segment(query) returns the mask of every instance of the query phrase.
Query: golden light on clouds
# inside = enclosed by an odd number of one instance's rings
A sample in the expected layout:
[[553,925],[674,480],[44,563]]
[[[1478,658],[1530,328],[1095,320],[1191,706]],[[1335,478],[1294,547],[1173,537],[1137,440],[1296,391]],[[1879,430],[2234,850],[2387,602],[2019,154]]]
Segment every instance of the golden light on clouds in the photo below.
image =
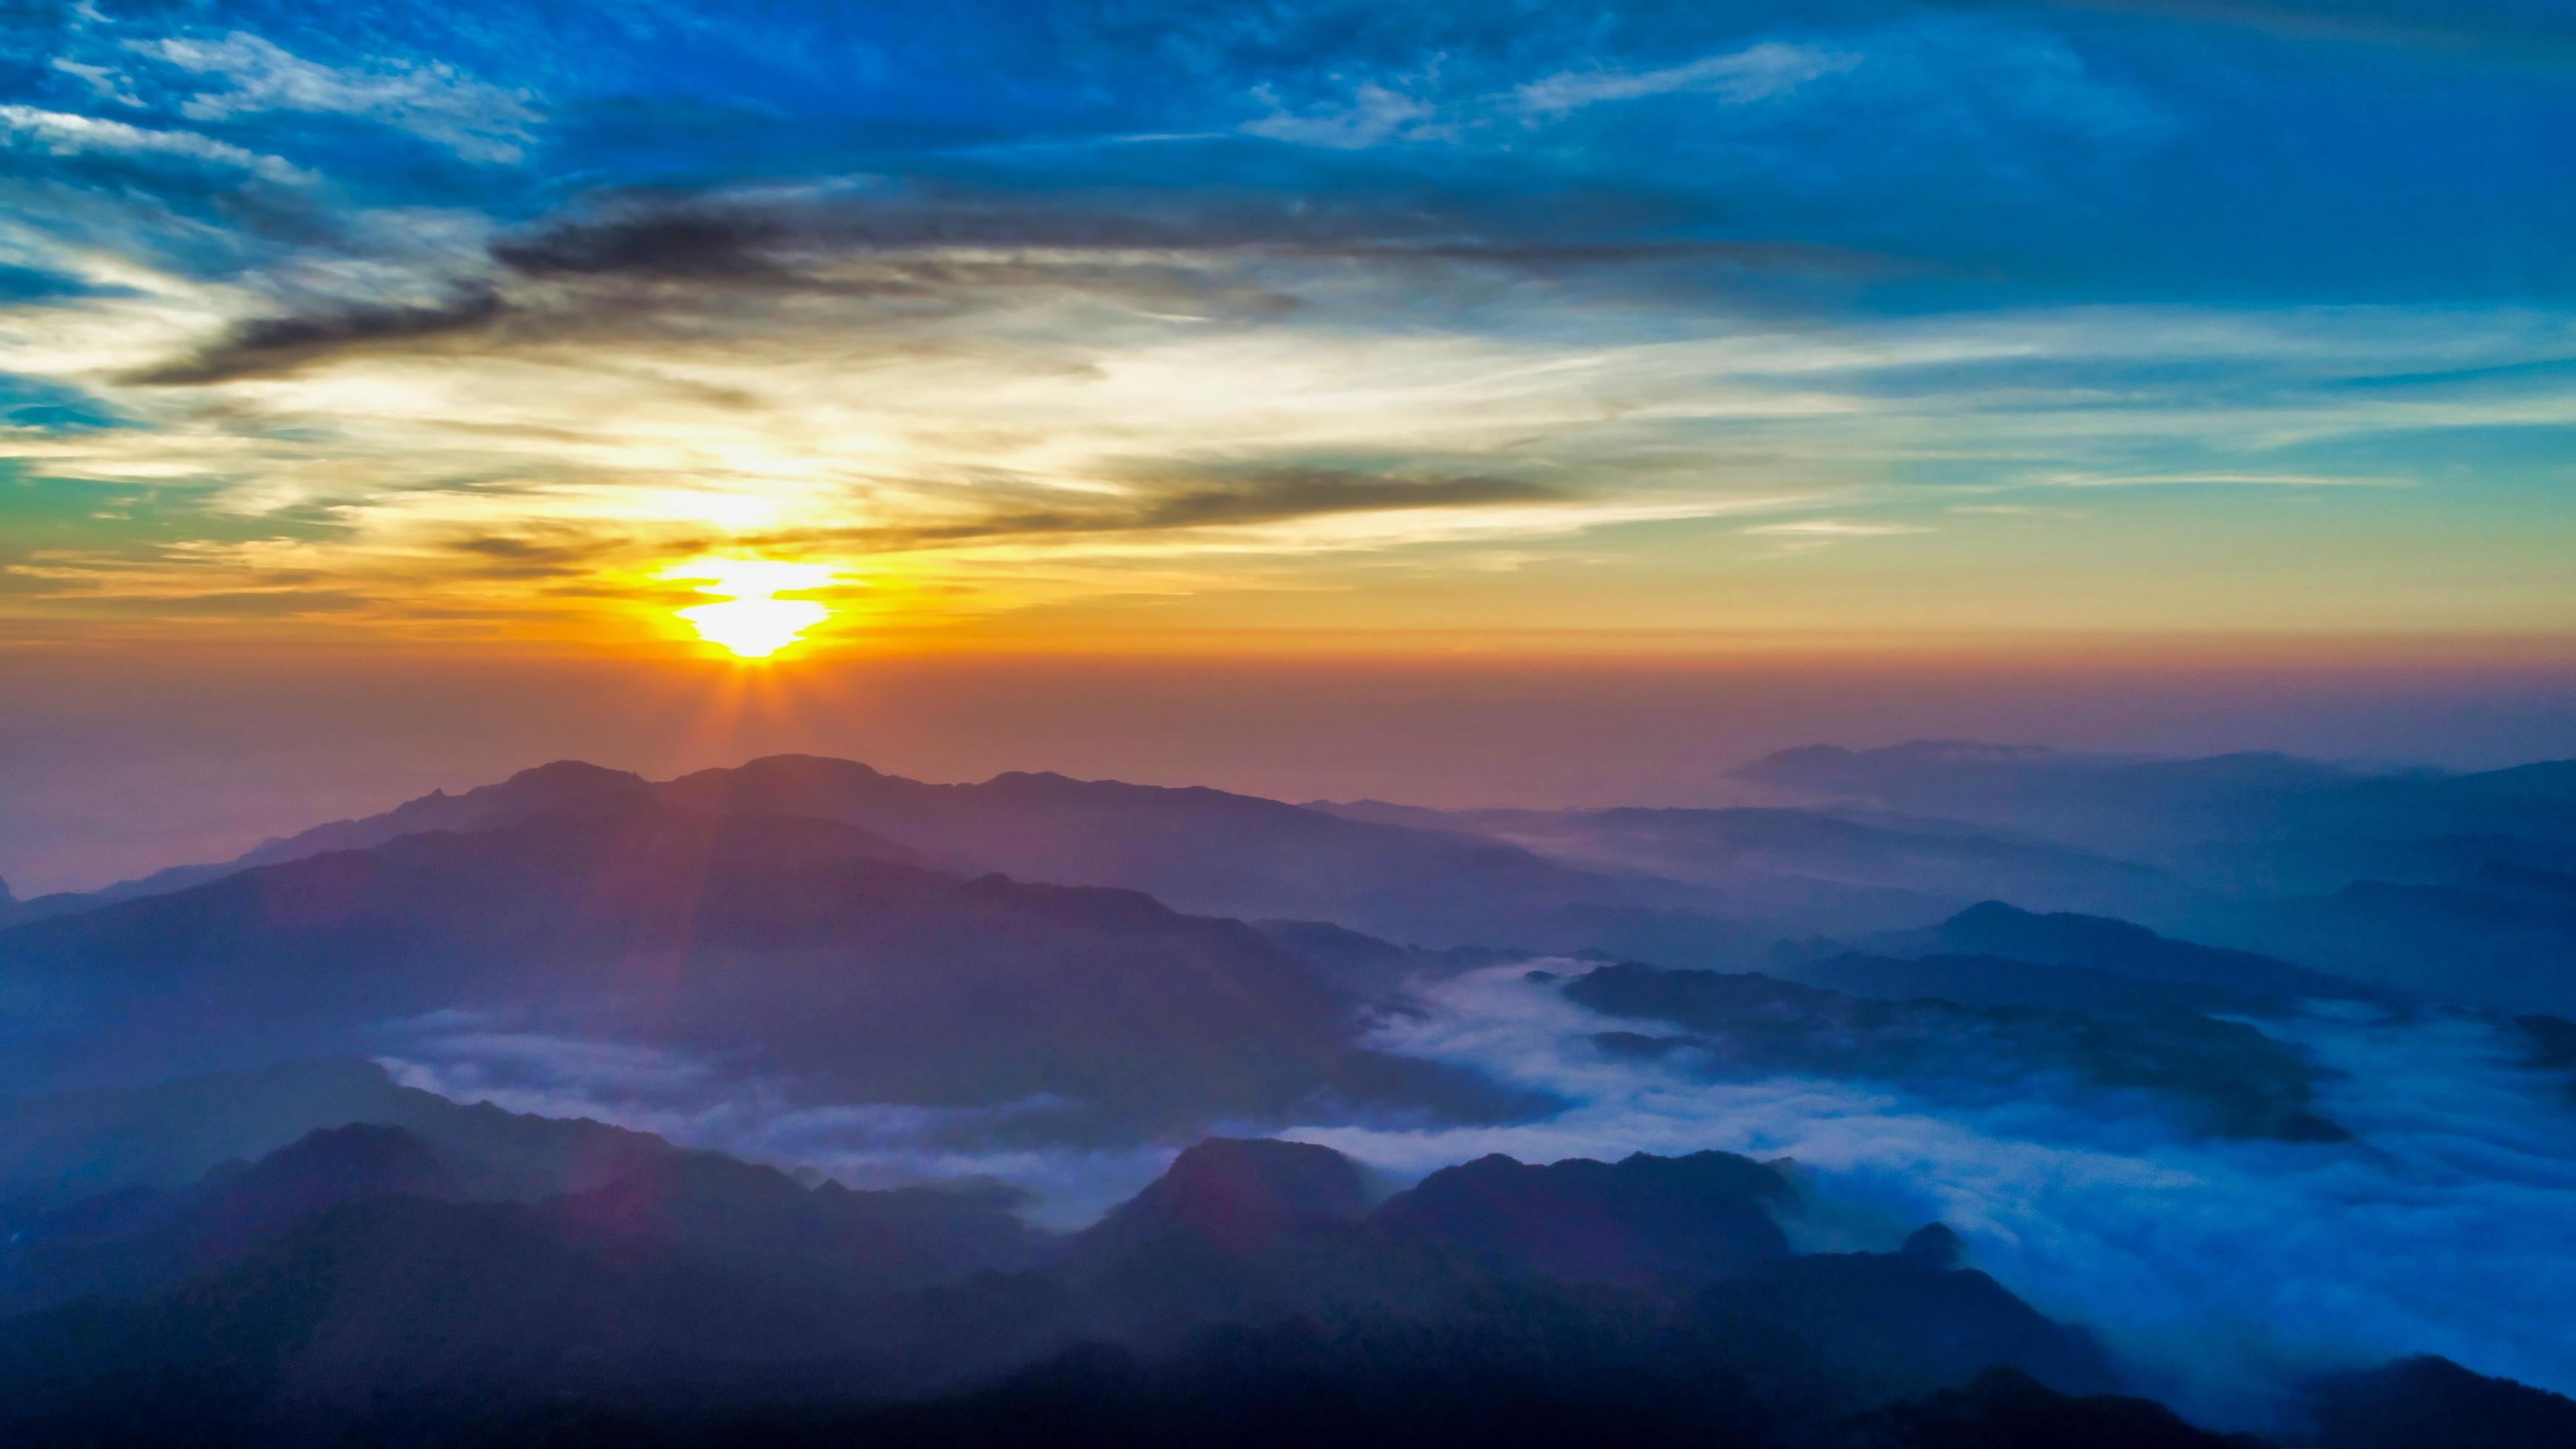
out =
[[826,565],[768,560],[707,557],[676,565],[662,575],[667,580],[698,581],[697,590],[721,601],[675,610],[704,640],[744,659],[768,658],[800,640],[806,631],[832,617],[830,608],[815,600],[779,598],[779,594],[820,589],[834,582],[832,570]]

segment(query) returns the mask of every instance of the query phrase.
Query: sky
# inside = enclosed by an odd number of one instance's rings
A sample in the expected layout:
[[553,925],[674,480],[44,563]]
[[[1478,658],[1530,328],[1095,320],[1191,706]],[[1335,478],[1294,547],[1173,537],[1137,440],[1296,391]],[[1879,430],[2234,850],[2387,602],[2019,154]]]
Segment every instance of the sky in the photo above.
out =
[[[811,676],[973,659],[1005,683],[1086,659],[1234,679],[1247,659],[1343,666],[1337,699],[1408,660],[1522,660],[1525,700],[1561,700],[1577,665],[1613,658],[1691,670],[1942,660],[2028,665],[2321,669],[2374,699],[2427,667],[2505,681],[2576,676],[2576,14],[2551,0],[1370,4],[311,4],[21,2],[0,9],[0,681],[0,741],[108,728],[165,739],[171,769],[211,770],[193,678],[275,680],[274,749],[418,775],[428,762],[317,733],[303,716],[358,672],[402,698],[454,687],[503,717],[543,687],[612,660],[719,694],[738,651]],[[116,756],[71,749],[0,762],[0,782],[67,792]],[[2562,712],[2544,728],[2418,741],[2427,758],[2576,743]],[[2377,750],[2393,716],[2364,714],[2283,743]],[[1041,697],[1020,734],[976,767],[1053,763]],[[1235,685],[1211,684],[1180,715],[1220,718]],[[1920,733],[1901,709],[1861,734]]]

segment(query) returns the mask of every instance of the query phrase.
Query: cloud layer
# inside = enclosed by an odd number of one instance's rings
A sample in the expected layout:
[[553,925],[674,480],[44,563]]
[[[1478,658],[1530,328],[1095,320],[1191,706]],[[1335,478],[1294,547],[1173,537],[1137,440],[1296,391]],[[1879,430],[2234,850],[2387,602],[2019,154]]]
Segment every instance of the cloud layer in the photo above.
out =
[[[687,4],[606,20],[393,5],[343,32],[250,0],[198,12],[40,4],[7,22],[21,65],[0,75],[1,196],[0,370],[9,375],[8,488],[35,521],[0,559],[0,606],[63,637],[294,631],[646,645],[670,624],[651,577],[705,546],[813,557],[877,586],[844,637],[995,627],[1119,636],[1334,625],[1340,599],[1389,625],[1494,617],[1486,578],[1519,572],[1585,626],[1701,636],[1779,617],[1809,631],[2223,628],[2563,631],[2569,267],[2556,239],[2576,226],[2544,141],[2569,125],[2563,29],[2540,7],[2498,3],[2428,26],[2415,8],[1950,7],[1852,0],[1783,19],[1750,11],[1312,4],[1248,14],[981,6],[939,26],[891,11],[748,20]],[[564,564],[541,585],[488,564],[514,542]],[[2186,599],[2157,586],[2178,567],[2203,581]],[[2083,510],[2034,500],[2082,486]]]
[[[1972,1261],[2047,1311],[2094,1327],[2150,1389],[2214,1423],[2263,1426],[2289,1411],[2276,1395],[2302,1375],[2425,1351],[2562,1392],[2576,1390],[2576,1363],[2556,1312],[2576,1285],[2559,1245],[2567,1196],[2576,1190],[2576,1126],[2559,1081],[2521,1065],[2522,1048],[2482,1017],[2386,1018],[2361,1011],[2270,1023],[2332,1070],[2317,1107],[2356,1134],[2353,1145],[2218,1141],[2189,1134],[2149,1102],[2067,1097],[2062,1085],[1997,1103],[1990,1088],[1937,1100],[1875,1085],[1787,1075],[1714,1083],[1687,1070],[1605,1054],[1588,1040],[1606,1024],[1512,964],[1422,989],[1423,1013],[1384,1023],[1380,1044],[1555,1095],[1573,1105],[1532,1123],[1460,1128],[1340,1121],[1235,1124],[1230,1130],[1316,1141],[1355,1157],[1390,1187],[1494,1151],[1537,1162],[1716,1149],[1796,1162],[1803,1202],[1792,1232],[1808,1250],[1886,1250],[1925,1221],[1944,1220],[1965,1237]],[[1047,1103],[968,1113],[888,1104],[822,1104],[707,1062],[464,1019],[415,1023],[388,1058],[404,1081],[467,1100],[489,1098],[515,1110],[593,1116],[868,1185],[987,1176],[1028,1190],[1034,1217],[1060,1228],[1081,1225],[1152,1178],[1180,1143],[1104,1151],[1051,1148],[1011,1125]]]

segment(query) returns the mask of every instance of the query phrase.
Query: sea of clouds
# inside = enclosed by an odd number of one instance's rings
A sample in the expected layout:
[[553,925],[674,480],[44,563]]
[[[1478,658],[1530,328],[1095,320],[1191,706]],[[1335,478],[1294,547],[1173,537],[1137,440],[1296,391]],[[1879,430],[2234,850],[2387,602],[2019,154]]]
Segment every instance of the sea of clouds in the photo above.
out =
[[[1342,1119],[1234,1128],[1334,1146],[1372,1169],[1391,1190],[1439,1168],[1497,1151],[1530,1162],[1718,1149],[1791,1162],[1803,1194],[1792,1236],[1807,1250],[1886,1250],[1923,1222],[1943,1220],[1966,1238],[1972,1262],[2048,1313],[2092,1327],[2130,1368],[2139,1388],[2219,1425],[2262,1425],[2283,1412],[2282,1387],[2307,1373],[2424,1352],[2561,1392],[2576,1392],[2576,1344],[2563,1319],[2576,1287],[2566,1228],[2576,1210],[2576,1116],[2560,1082],[2519,1065],[2511,1038],[2484,1017],[2323,1010],[2262,1024],[2331,1067],[2317,1107],[2357,1135],[2350,1145],[2221,1141],[2187,1135],[2149,1101],[2071,1098],[2052,1081],[2021,1099],[1969,1107],[1878,1084],[1788,1076],[1715,1083],[1682,1067],[1609,1058],[1587,1040],[1606,1023],[1514,965],[1421,986],[1418,1010],[1380,1023],[1376,1044],[1554,1094],[1571,1105],[1539,1120],[1472,1127]],[[593,1116],[868,1186],[980,1176],[1025,1188],[1036,1220],[1063,1228],[1087,1221],[1157,1174],[1179,1144],[1076,1149],[1018,1141],[1011,1120],[1044,1102],[963,1111],[883,1104],[817,1104],[719,1063],[453,1019],[420,1029],[386,1060],[407,1084],[526,1111]]]

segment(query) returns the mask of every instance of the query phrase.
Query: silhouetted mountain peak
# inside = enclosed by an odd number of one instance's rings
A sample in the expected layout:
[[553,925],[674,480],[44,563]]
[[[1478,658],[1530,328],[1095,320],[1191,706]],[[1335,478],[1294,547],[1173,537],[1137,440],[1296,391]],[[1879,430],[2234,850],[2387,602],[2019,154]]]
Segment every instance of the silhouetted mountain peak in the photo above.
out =
[[340,1127],[316,1129],[230,1176],[229,1186],[238,1189],[307,1189],[339,1193],[355,1188],[383,1191],[435,1191],[444,1187],[448,1174],[434,1152],[416,1136],[399,1126],[354,1123]]
[[714,770],[699,772],[703,775],[730,774],[748,780],[782,781],[803,780],[834,780],[846,782],[880,781],[893,778],[860,761],[799,753],[785,753],[754,758],[731,771]]
[[2033,913],[1990,899],[1963,910],[1932,929],[1929,943],[1936,952],[2105,970],[2145,980],[2190,983],[2247,993],[2288,997],[2362,998],[2380,994],[2355,982],[2253,952],[2202,945],[2161,935],[2143,926],[2115,918],[2067,912]]
[[252,1163],[210,1175],[204,1187],[215,1195],[208,1251],[219,1256],[335,1205],[398,1195],[449,1197],[459,1191],[457,1177],[431,1147],[402,1127],[363,1124],[316,1130]]
[[1113,1212],[1094,1231],[1100,1241],[1123,1244],[1173,1231],[1227,1251],[1242,1252],[1264,1247],[1300,1229],[1323,1223],[1357,1220],[1367,1214],[1366,1192],[1357,1166],[1338,1152],[1317,1145],[1265,1139],[1209,1138],[1183,1151],[1160,1178]]
[[636,773],[597,766],[581,760],[563,759],[519,770],[500,783],[467,791],[463,798],[483,795],[488,792],[495,796],[507,795],[531,802],[544,800],[559,801],[602,795],[639,793],[649,783]]
[[1787,1180],[1772,1168],[1734,1154],[1706,1151],[1672,1158],[1636,1154],[1615,1164],[1579,1159],[1536,1167],[1497,1153],[1434,1173],[1380,1208],[1375,1221],[1400,1234],[1457,1248],[1500,1269],[1577,1280],[1630,1281],[1661,1277],[1714,1279],[1789,1253],[1785,1236],[1770,1213],[1793,1198]]
[[[641,776],[576,760],[558,760],[518,771],[502,781],[450,795],[442,789],[405,803],[383,816],[319,827],[320,832],[362,827],[367,834],[385,838],[414,829],[472,829],[507,824],[531,814],[588,804],[649,799],[652,787]],[[317,833],[309,831],[279,844],[292,845]]]
[[1902,1256],[1928,1267],[1945,1270],[1961,1266],[1966,1256],[1966,1245],[1956,1232],[1943,1223],[1934,1222],[1916,1230],[1905,1239],[1899,1250]]
[[2045,926],[2069,937],[2089,938],[2095,942],[2133,945],[2160,939],[2154,932],[2142,926],[2112,918],[2066,913],[2041,914],[2022,910],[2003,901],[1990,899],[1970,906],[1947,919],[1940,928],[1945,936],[1973,936],[1979,933],[2002,931],[2034,931]]

